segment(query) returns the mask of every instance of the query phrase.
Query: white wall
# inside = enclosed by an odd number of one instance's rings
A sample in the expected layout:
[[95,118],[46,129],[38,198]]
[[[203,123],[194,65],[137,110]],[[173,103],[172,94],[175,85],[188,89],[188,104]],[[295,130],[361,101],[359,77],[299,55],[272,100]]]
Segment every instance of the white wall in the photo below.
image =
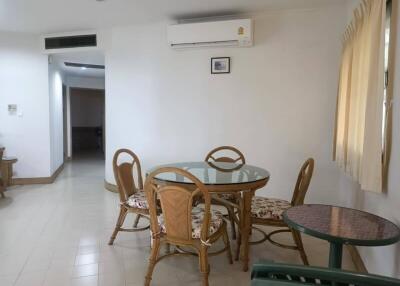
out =
[[[352,207],[370,212],[379,215],[388,219],[400,226],[400,194],[399,190],[400,182],[400,177],[398,173],[400,169],[400,68],[400,36],[397,36],[396,47],[396,53],[394,61],[394,76],[393,111],[392,148],[390,161],[387,193],[379,194],[364,191],[360,189],[359,185],[343,174],[340,176],[340,203],[345,206]],[[364,262],[369,272],[396,277],[400,278],[400,243],[394,245],[382,247],[359,247],[360,252]],[[353,1],[349,7],[349,11],[353,11],[358,1]],[[393,12],[400,16],[400,4],[397,10]],[[400,21],[398,21],[397,30],[398,34],[400,30]]]
[[62,91],[63,79],[63,75],[59,66],[56,62],[49,63],[49,94],[50,116],[50,130],[51,164],[51,175],[63,164],[64,160],[64,155],[63,112],[63,96]]
[[[17,157],[18,161],[15,167],[15,177],[22,178],[49,177],[63,162],[63,128],[62,105],[62,74],[56,63],[48,64],[48,57],[40,52],[40,46],[39,37],[35,35],[0,32],[0,39],[0,119],[1,125],[0,134],[0,145],[6,146],[6,155],[12,155]],[[18,104],[18,115],[8,115],[7,104]]]
[[[0,32],[0,145],[6,146],[6,155],[18,156],[18,161],[15,165],[15,177],[45,177],[50,176],[50,143],[48,76],[48,57],[40,53],[38,37],[26,34]],[[20,115],[9,116],[7,109],[7,104],[17,104]]]
[[[282,11],[255,16],[255,46],[250,48],[222,48],[183,50],[171,50],[166,43],[166,23],[157,23],[153,25],[115,28],[112,32],[112,47],[106,51],[106,123],[107,127],[106,180],[114,183],[111,160],[115,150],[122,147],[132,148],[140,157],[145,170],[158,164],[178,161],[203,160],[209,150],[220,145],[233,145],[243,151],[248,163],[264,167],[271,172],[271,181],[260,194],[290,199],[299,167],[308,156],[316,158],[316,169],[307,201],[332,203],[337,200],[337,192],[339,173],[331,159],[338,72],[341,47],[340,39],[345,23],[339,20],[346,17],[345,7],[333,7],[323,9]],[[232,59],[231,73],[224,75],[210,75],[210,57],[228,56]]]

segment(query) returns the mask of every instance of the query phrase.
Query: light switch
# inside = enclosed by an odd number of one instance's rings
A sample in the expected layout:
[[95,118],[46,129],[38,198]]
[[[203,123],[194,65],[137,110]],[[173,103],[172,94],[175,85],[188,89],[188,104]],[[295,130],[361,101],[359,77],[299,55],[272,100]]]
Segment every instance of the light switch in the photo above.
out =
[[15,115],[17,112],[17,105],[15,104],[10,104],[9,103],[8,108],[9,115]]

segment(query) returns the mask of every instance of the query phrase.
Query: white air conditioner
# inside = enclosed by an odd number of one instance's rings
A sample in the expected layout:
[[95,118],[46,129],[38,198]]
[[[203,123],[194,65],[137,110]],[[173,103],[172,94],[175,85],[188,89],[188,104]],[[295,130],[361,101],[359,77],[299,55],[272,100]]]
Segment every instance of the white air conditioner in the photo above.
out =
[[239,19],[237,20],[225,20],[210,22],[189,23],[169,25],[167,33],[168,43],[172,48],[212,47],[213,46],[230,46],[245,47],[253,45],[253,34],[252,19]]

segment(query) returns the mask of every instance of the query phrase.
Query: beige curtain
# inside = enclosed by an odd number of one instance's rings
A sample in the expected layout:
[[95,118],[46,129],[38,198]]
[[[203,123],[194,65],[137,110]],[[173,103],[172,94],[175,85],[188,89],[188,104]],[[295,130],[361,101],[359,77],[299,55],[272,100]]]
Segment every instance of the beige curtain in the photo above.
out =
[[386,0],[364,0],[358,9],[354,10],[354,18],[344,35],[343,48],[338,91],[334,153],[334,159],[342,169],[361,185],[361,189],[377,192],[382,192],[382,123],[384,92],[384,44]]

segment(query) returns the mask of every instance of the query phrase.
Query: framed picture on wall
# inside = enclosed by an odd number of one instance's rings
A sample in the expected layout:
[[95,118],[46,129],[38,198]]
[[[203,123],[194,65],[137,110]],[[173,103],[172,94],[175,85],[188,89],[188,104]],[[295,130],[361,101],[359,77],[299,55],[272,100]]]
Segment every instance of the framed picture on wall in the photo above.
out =
[[230,57],[214,57],[216,58],[211,58],[211,74],[223,74],[230,73]]

